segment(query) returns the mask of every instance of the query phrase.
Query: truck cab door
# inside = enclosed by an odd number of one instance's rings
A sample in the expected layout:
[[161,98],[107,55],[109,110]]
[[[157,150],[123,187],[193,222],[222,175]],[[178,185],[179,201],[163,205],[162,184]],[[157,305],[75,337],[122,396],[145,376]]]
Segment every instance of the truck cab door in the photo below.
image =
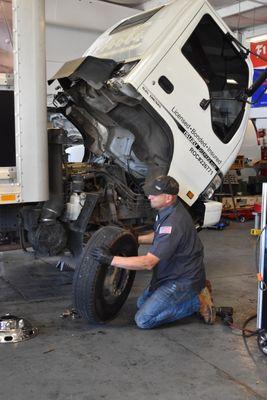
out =
[[238,48],[234,45],[226,34],[227,29],[206,4],[190,23],[143,83],[140,89],[172,128],[174,143],[174,151],[169,173],[179,181],[181,189],[180,196],[190,205],[205,191],[215,177],[225,174],[236,157],[247,124],[249,107],[245,104],[235,99],[241,91],[248,87],[249,81],[249,71],[248,62]]

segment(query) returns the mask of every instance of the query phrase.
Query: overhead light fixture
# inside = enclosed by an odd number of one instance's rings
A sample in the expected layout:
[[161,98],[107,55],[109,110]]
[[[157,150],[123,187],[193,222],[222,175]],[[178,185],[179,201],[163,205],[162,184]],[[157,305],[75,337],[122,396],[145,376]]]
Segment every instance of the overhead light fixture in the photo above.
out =
[[247,38],[245,39],[249,42],[259,42],[267,40],[267,34],[262,34],[264,35],[260,35],[252,37]]
[[233,79],[227,79],[227,83],[233,84],[237,84],[237,81]]

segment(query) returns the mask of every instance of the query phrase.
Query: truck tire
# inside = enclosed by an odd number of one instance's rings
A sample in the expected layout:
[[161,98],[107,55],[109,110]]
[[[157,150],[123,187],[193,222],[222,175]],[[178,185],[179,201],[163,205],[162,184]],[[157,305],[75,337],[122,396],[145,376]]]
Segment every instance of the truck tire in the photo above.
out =
[[117,315],[127,298],[132,287],[135,275],[135,271],[131,271],[110,266],[102,265],[89,255],[93,248],[104,246],[108,248],[113,255],[130,256],[136,256],[138,253],[138,245],[134,236],[130,232],[114,226],[107,226],[100,229],[94,233],[86,245],[81,260],[75,270],[73,281],[73,290],[74,306],[78,314],[92,324],[102,323],[112,319]]

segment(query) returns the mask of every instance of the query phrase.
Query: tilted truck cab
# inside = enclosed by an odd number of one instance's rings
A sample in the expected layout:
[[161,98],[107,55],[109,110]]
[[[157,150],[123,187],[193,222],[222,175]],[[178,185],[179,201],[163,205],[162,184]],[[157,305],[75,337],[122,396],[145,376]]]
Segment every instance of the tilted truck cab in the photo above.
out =
[[[177,179],[180,184],[180,198],[191,207],[197,202],[204,202],[210,198],[233,162],[241,145],[249,116],[249,105],[238,99],[238,95],[251,84],[251,65],[245,54],[233,41],[227,27],[206,1],[200,0],[195,1],[185,0],[169,4],[124,20],[100,36],[81,59],[66,63],[54,77],[61,83],[66,97],[59,96],[59,102],[66,101],[66,115],[79,128],[95,139],[90,150],[102,151],[143,183],[142,180],[168,173]],[[214,203],[206,205],[206,224],[215,223],[220,214],[220,206]],[[204,218],[202,209],[199,215],[203,225]]]

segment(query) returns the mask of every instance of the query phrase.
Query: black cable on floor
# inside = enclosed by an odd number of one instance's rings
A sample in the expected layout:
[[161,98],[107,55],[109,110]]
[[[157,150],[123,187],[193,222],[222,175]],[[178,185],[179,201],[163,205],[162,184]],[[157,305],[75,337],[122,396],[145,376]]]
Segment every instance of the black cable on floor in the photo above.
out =
[[260,330],[258,329],[255,330],[247,334],[246,331],[247,331],[246,328],[247,324],[252,320],[256,318],[257,318],[257,314],[256,314],[254,315],[253,315],[246,319],[244,323],[243,322],[242,330],[242,334],[243,338],[248,338],[254,336],[258,334]]
[[260,334],[264,333],[266,331],[263,329],[257,329],[248,334],[244,333],[247,331],[246,328],[246,327],[249,322],[257,317],[257,314],[255,314],[247,319],[244,323],[242,329],[242,335],[245,346],[248,353],[253,360],[256,365],[256,362],[250,350],[249,349],[247,342],[247,339],[253,336],[256,336],[257,334],[257,342],[259,349],[265,356],[267,355],[266,351],[262,348],[261,347],[259,341]]
[[246,319],[244,323],[243,322],[242,331],[242,336],[245,347],[249,356],[250,356],[256,366],[256,361],[248,346],[247,339],[253,336],[257,335],[259,330],[258,329],[248,334],[244,333],[246,332],[246,327],[248,323],[257,317],[257,314],[255,314]]

